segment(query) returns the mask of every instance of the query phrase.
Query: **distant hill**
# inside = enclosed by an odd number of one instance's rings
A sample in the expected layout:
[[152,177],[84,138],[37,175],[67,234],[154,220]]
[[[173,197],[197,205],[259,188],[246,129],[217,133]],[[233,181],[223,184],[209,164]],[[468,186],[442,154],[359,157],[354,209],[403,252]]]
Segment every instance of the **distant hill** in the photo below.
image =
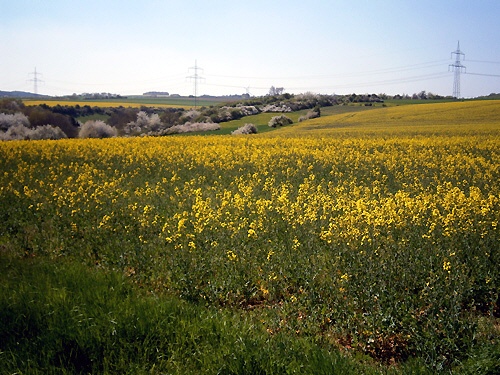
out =
[[500,93],[492,93],[487,96],[483,96],[476,98],[479,99],[492,99],[496,100],[500,99]]
[[49,97],[46,95],[36,94],[28,92],[20,91],[0,91],[0,97],[19,98],[42,98]]

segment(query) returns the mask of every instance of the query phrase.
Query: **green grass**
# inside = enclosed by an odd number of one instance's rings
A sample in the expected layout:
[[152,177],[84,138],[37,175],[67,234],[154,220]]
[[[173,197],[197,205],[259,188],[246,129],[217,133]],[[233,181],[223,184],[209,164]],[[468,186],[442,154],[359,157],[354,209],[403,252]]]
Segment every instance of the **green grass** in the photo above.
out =
[[[256,115],[246,116],[240,119],[221,123],[221,129],[217,134],[229,134],[233,131],[241,127],[247,123],[251,123],[257,126],[258,134],[269,132],[277,129],[267,126],[272,117],[280,115],[280,113],[269,113],[261,113]],[[302,110],[283,114],[293,120],[294,124],[288,125],[286,126],[292,126],[298,123],[299,118],[304,115],[309,111],[307,110]]]
[[[260,114],[244,117],[240,119],[221,123],[221,130],[216,134],[228,134],[247,123],[251,123],[257,126],[258,134],[272,131],[277,129],[267,126],[272,117],[280,115],[280,113],[260,113]],[[358,105],[332,106],[321,108],[321,116],[323,117],[331,115],[354,112],[358,112],[382,108],[382,105],[379,104],[375,106],[367,106],[356,104]],[[288,127],[298,125],[300,117],[305,115],[310,110],[302,110],[300,111],[285,113],[283,115],[290,117],[294,123],[285,127]]]
[[[188,303],[172,296],[156,296],[134,286],[120,273],[96,269],[92,270],[78,264],[36,259],[15,259],[2,252],[0,261],[0,373],[5,374],[190,374],[431,374],[421,361],[415,359],[394,367],[380,367],[367,357],[321,348],[311,337],[298,337],[287,334],[269,334],[260,322],[262,315],[230,309],[219,309]],[[500,359],[499,343],[484,346],[453,372],[457,374],[498,374]],[[270,311],[264,314],[272,317],[274,312]]]
[[[181,107],[194,107],[195,101],[194,97],[178,97],[156,98],[143,97],[139,96],[138,97],[132,96],[125,99],[119,99],[119,101],[151,105],[160,105],[164,104],[173,105],[177,105]],[[222,98],[197,98],[196,101],[197,107],[201,107],[205,106],[208,107],[213,105],[217,105],[221,104],[225,102]]]
[[224,310],[199,306],[168,296],[157,297],[133,286],[119,273],[101,270],[90,270],[80,265],[32,259],[13,259],[2,253],[0,262],[0,373],[47,374],[54,373],[71,374],[75,373],[140,374],[160,373],[179,374],[275,374],[293,373],[304,374],[375,374],[381,372],[372,364],[364,364],[337,351],[328,351],[317,346],[312,339],[299,339],[285,335],[270,335],[252,314],[244,314],[228,309]]

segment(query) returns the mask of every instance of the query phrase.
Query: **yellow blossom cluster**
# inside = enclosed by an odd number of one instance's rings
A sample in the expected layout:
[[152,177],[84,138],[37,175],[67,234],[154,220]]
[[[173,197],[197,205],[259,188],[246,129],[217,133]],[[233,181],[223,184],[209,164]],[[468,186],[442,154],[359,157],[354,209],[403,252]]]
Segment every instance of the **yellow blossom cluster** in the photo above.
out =
[[[0,177],[0,200],[10,218],[16,212],[23,212],[24,238],[26,248],[56,256],[76,253],[100,263],[116,264],[124,268],[137,261],[158,278],[163,269],[171,281],[177,269],[199,268],[199,283],[191,287],[197,293],[208,285],[202,278],[219,276],[208,267],[223,267],[228,274],[239,275],[230,287],[227,281],[209,284],[214,294],[222,298],[220,290],[226,290],[226,296],[237,294],[237,284],[249,289],[265,283],[265,290],[289,289],[290,280],[304,280],[298,264],[305,262],[318,270],[314,280],[323,285],[334,283],[344,290],[352,286],[363,270],[347,269],[349,257],[360,263],[383,261],[403,249],[435,249],[437,258],[428,274],[440,269],[448,273],[458,269],[455,263],[463,262],[468,248],[484,249],[497,240],[500,215],[500,132],[498,123],[484,124],[476,134],[465,118],[456,132],[424,122],[417,137],[411,127],[413,119],[407,115],[401,130],[392,125],[382,129],[365,127],[363,135],[354,129],[347,137],[345,129],[336,133],[333,129],[310,131],[327,121],[321,118],[305,122],[296,135],[284,131],[282,136],[257,136],[252,138],[221,136],[44,141],[40,142],[5,142],[0,145],[2,173]],[[408,108],[363,112],[375,124],[404,115]],[[343,117],[343,126],[352,125],[362,117]],[[447,107],[440,107],[436,119],[443,122]],[[179,261],[183,254],[189,254],[187,260]],[[460,107],[466,118],[470,112]]]

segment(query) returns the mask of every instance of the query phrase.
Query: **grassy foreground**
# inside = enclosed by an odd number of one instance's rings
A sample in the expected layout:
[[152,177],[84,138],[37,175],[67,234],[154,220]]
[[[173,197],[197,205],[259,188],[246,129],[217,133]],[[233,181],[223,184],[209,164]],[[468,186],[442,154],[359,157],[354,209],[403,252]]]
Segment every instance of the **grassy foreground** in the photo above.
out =
[[172,297],[155,297],[133,287],[121,273],[91,270],[76,264],[7,258],[3,254],[0,258],[0,286],[4,292],[0,296],[0,337],[3,345],[0,354],[0,372],[5,373],[45,374],[52,373],[83,373],[145,374],[158,373],[181,374],[236,374],[333,373],[345,374],[376,373],[375,369],[346,358],[336,351],[329,352],[315,345],[313,341],[280,335],[271,338],[254,317],[241,315],[230,311],[196,306]]
[[0,143],[0,213],[3,225],[0,231],[0,372],[191,373],[431,373],[440,372],[497,374],[500,361],[499,297],[500,141],[500,106],[490,101],[382,108],[362,112],[334,114],[253,137],[220,136],[19,142]]

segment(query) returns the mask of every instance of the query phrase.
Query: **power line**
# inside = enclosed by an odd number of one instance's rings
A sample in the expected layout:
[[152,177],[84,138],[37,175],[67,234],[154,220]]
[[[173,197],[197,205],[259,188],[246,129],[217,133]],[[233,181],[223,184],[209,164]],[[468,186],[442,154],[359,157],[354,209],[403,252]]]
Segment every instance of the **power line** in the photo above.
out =
[[491,61],[475,60],[467,60],[470,62],[484,63],[491,64],[500,64],[500,62],[496,61]]
[[484,76],[491,77],[500,77],[500,75],[491,74],[487,74],[477,73],[466,72],[465,74],[470,75]]
[[[390,79],[375,81],[364,81],[356,83],[350,83],[338,85],[327,85],[317,86],[313,85],[309,86],[296,86],[288,87],[289,89],[298,90],[328,89],[346,89],[360,87],[366,87],[384,85],[391,85],[414,82],[425,81],[440,79],[448,76],[448,72],[438,72],[429,74]],[[236,85],[222,84],[207,83],[208,86],[235,88],[240,88],[241,86]],[[268,89],[267,87],[259,86],[252,86],[253,89]]]
[[274,79],[272,80],[281,79],[319,79],[341,77],[345,78],[348,77],[358,77],[366,75],[385,74],[408,71],[412,70],[429,68],[438,66],[442,66],[442,63],[450,60],[437,60],[433,61],[402,66],[359,72],[332,74],[313,75],[293,76],[251,76],[229,75],[217,75],[211,74],[207,76],[218,78],[229,78],[244,79],[265,80]]
[[[449,73],[443,72],[441,73],[436,73],[424,75],[414,76],[407,77],[387,80],[375,81],[364,81],[357,83],[350,83],[338,85],[334,85],[334,89],[352,89],[358,87],[367,87],[391,85],[395,85],[405,83],[409,83],[422,81],[426,81],[439,79],[447,77]],[[306,89],[310,90],[313,89],[312,87],[289,87],[289,89]],[[329,89],[333,86],[323,86],[321,87],[315,86],[314,85],[314,89]]]

